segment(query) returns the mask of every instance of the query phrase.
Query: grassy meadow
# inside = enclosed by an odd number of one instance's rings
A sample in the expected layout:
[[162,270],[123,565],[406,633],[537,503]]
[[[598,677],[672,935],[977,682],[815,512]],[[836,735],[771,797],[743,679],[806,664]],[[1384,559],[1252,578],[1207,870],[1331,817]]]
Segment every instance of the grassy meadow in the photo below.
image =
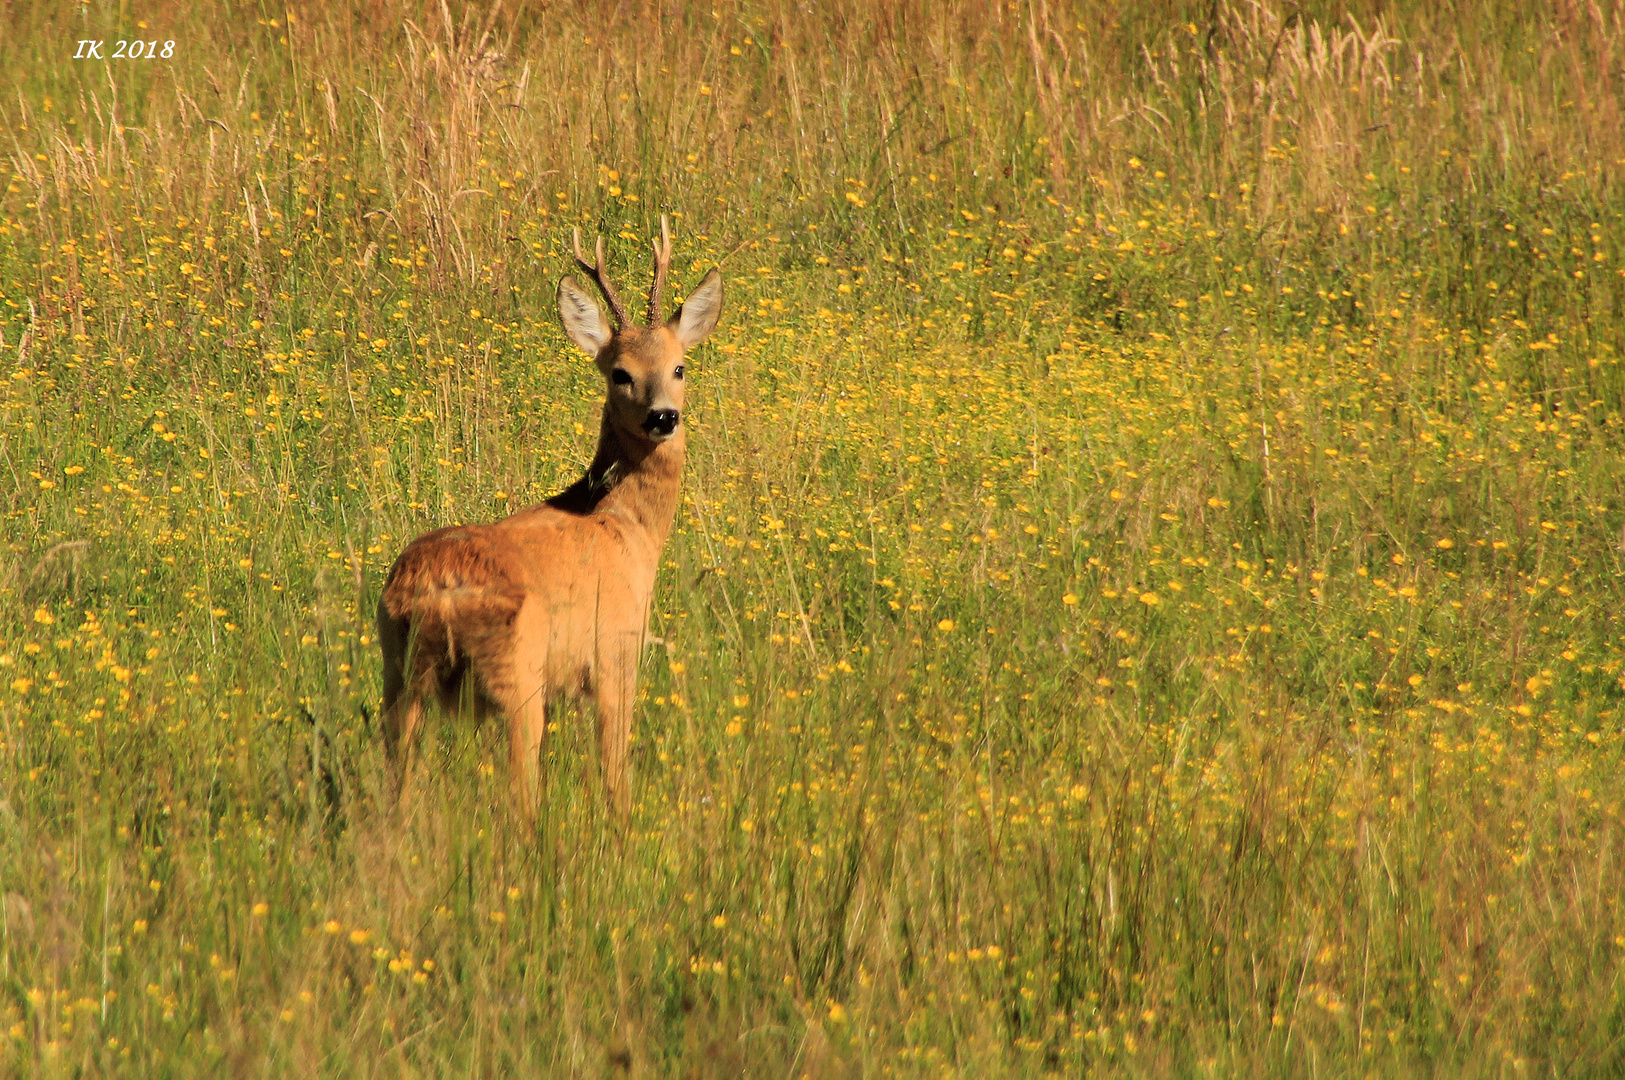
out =
[[[3,1076],[1587,1077],[1625,1072],[1625,632],[1620,619],[1625,510],[1625,4],[1232,0],[558,3],[553,5],[0,3],[0,1016]],[[603,380],[563,337],[553,302],[574,227],[606,238],[624,296],[645,291],[660,213],[674,219],[676,296],[721,264],[728,292],[721,328],[692,358],[683,505],[663,559],[638,705],[632,823],[623,835],[604,810],[589,713],[559,711],[536,828],[508,813],[502,730],[431,719],[411,815],[388,809],[372,609],[393,556],[421,530],[502,516],[574,481],[591,455]]]

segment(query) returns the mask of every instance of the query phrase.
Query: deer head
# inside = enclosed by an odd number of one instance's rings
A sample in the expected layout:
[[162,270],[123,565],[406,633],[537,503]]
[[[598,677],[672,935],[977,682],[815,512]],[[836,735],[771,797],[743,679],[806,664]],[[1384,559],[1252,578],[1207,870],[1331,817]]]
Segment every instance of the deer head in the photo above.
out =
[[618,432],[631,438],[655,444],[675,436],[680,423],[684,396],[685,352],[706,338],[717,324],[724,292],[719,270],[713,269],[670,319],[661,320],[666,280],[672,255],[669,223],[661,216],[661,239],[653,243],[655,264],[646,325],[638,325],[629,318],[607,274],[604,242],[600,236],[596,245],[596,265],[588,263],[582,254],[579,229],[574,232],[575,258],[580,269],[592,278],[611,309],[616,324],[612,330],[600,306],[572,275],[561,279],[557,297],[563,326],[572,341],[592,357],[607,381],[606,412]]

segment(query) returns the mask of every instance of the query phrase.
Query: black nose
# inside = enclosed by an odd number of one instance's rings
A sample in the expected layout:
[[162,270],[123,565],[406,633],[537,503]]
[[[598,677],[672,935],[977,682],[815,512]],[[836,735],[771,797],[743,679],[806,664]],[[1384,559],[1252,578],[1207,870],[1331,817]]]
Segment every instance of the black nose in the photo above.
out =
[[648,434],[669,435],[674,431],[679,422],[679,411],[674,409],[656,409],[650,411],[643,424],[644,429]]

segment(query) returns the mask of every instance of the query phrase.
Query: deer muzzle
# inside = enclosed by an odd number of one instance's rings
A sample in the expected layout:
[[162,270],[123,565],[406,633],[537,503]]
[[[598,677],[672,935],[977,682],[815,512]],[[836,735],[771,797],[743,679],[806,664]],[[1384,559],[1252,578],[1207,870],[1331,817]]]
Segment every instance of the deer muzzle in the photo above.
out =
[[679,410],[667,408],[650,410],[642,425],[644,432],[649,435],[658,438],[663,438],[669,436],[674,432],[680,420]]

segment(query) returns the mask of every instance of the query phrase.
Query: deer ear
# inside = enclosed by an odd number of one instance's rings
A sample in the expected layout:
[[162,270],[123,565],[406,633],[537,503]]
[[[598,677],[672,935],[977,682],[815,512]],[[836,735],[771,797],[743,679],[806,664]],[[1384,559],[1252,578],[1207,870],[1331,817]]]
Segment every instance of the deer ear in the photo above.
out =
[[566,333],[577,346],[594,358],[611,341],[612,333],[600,307],[572,276],[566,276],[559,282],[558,297],[560,317]]
[[705,339],[717,326],[723,299],[723,283],[719,269],[713,269],[683,303],[680,309],[667,324],[686,351]]

